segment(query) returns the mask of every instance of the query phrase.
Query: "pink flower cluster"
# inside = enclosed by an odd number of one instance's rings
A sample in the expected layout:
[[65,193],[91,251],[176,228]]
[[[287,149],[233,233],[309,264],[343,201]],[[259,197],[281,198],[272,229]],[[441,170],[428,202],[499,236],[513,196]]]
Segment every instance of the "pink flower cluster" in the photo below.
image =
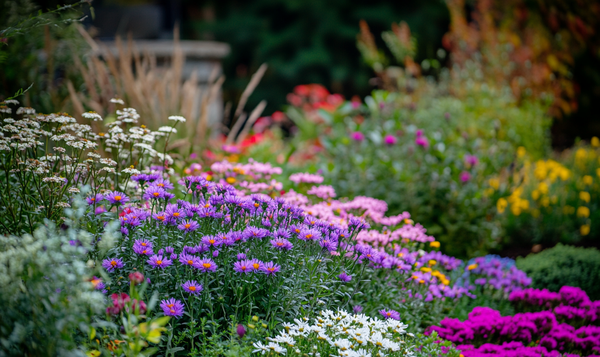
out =
[[[518,313],[513,316],[501,316],[500,312],[486,307],[476,307],[469,315],[467,320],[463,322],[457,319],[446,318],[440,322],[440,326],[431,326],[426,333],[436,330],[441,337],[457,344],[457,348],[463,351],[464,357],[495,356],[541,356],[554,355],[558,356],[562,353],[575,353],[579,355],[592,356],[600,353],[600,327],[594,326],[585,326],[577,329],[570,325],[558,322],[554,314],[549,311]],[[519,350],[518,354],[514,352],[503,352],[507,350]],[[504,344],[492,345],[491,342]],[[529,345],[529,349],[524,347]]]
[[563,286],[558,293],[552,292],[545,289],[528,289],[512,292],[508,299],[523,310],[530,311],[535,311],[548,310],[553,311],[556,317],[560,321],[567,322],[573,325],[582,325],[590,323],[598,324],[600,321],[600,300],[596,301],[591,301],[585,292],[581,288],[567,286]]
[[314,183],[319,184],[323,182],[324,180],[323,176],[315,174],[303,173],[297,173],[290,175],[289,180],[297,184],[304,183]]

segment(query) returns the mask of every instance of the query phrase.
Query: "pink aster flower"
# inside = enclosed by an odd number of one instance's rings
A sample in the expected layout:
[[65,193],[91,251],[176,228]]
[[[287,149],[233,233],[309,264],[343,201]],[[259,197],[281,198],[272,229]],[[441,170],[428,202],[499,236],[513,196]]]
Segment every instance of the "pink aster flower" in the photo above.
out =
[[117,258],[111,258],[103,260],[102,265],[107,271],[111,272],[115,270],[115,269],[119,269],[123,267],[124,265],[123,261],[121,259]]
[[462,171],[459,177],[461,181],[461,182],[465,183],[470,180],[471,176],[469,172],[465,171]]
[[200,226],[196,221],[190,220],[185,221],[184,219],[177,227],[178,229],[186,232],[190,232],[195,230],[199,228]]
[[261,265],[260,271],[266,274],[267,275],[275,275],[275,273],[279,272],[281,268],[281,266],[277,264],[276,264],[271,261],[271,262],[262,263],[262,267]]
[[397,138],[394,136],[390,134],[389,134],[384,137],[384,142],[385,144],[390,146],[396,144],[397,142]]
[[186,281],[182,286],[185,291],[193,295],[198,295],[203,290],[203,286],[194,280],[190,281]]
[[182,302],[173,298],[165,300],[162,300],[160,306],[163,310],[163,313],[167,316],[173,316],[178,318],[179,317],[183,316],[184,308],[184,306]]
[[473,155],[465,155],[464,159],[465,163],[469,166],[474,166],[478,164],[478,160],[477,156]]
[[172,260],[168,259],[169,258],[162,256],[164,255],[154,255],[147,261],[152,267],[156,268],[160,268],[163,269],[171,265],[172,265]]
[[197,263],[193,264],[194,268],[198,269],[202,272],[215,272],[218,267],[216,263],[211,259],[207,258],[203,259],[200,259]]
[[363,133],[358,131],[356,132],[354,132],[350,135],[353,140],[359,142],[363,141],[365,137]]
[[419,146],[423,146],[421,147],[426,148],[429,146],[429,143],[426,137],[420,136],[422,137],[417,137],[415,140],[415,144]]
[[121,205],[130,201],[130,200],[124,193],[116,191],[114,191],[105,196],[105,199],[109,201],[111,204],[116,205]]
[[379,312],[385,319],[389,319],[400,320],[400,313],[394,310],[389,310],[381,309],[383,310],[379,310]]

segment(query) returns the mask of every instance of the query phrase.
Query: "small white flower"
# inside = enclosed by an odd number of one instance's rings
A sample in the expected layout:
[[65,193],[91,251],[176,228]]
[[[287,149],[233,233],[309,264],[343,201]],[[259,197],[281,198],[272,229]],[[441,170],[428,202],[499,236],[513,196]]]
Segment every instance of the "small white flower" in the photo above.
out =
[[132,175],[136,174],[140,174],[141,172],[139,170],[132,168],[127,168],[123,170],[120,172]]
[[177,133],[177,130],[175,128],[168,126],[163,126],[158,129],[159,132],[168,133]]
[[185,118],[182,116],[170,116],[169,115],[168,120],[171,120],[179,122],[186,122],[186,118]]
[[91,112],[86,112],[82,114],[83,117],[87,119],[90,119],[94,121],[101,121],[104,119],[98,113],[89,111]]
[[12,99],[8,99],[3,102],[3,104],[11,104],[16,105],[20,104],[18,100]]
[[123,100],[118,98],[114,98],[110,99],[111,104],[112,103],[124,105],[125,104]]

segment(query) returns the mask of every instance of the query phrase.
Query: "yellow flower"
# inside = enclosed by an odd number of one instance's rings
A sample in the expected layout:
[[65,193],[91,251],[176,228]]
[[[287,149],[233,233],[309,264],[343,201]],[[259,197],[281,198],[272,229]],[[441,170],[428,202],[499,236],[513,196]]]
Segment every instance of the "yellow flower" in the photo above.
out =
[[497,190],[499,189],[500,181],[498,178],[492,178],[488,180],[489,185],[494,189]]
[[429,260],[428,264],[431,266],[432,266],[438,263],[437,262],[436,260]]
[[597,176],[599,176],[600,178],[600,168],[597,168],[596,171]]
[[526,149],[522,146],[520,146],[517,150],[517,155],[520,159],[521,158],[526,155]]
[[547,194],[549,190],[547,183],[543,182],[540,182],[538,186],[539,191],[543,194]]
[[579,198],[587,203],[589,203],[591,198],[590,193],[585,191],[581,191],[579,194]]
[[214,178],[210,175],[208,175],[204,178],[208,181],[212,181],[212,178]]
[[467,266],[467,270],[471,271],[472,270],[476,269],[478,266],[478,264],[476,263],[472,264]]
[[592,176],[588,175],[584,175],[586,176],[583,176],[583,183],[586,185],[592,185],[593,181],[593,180]]
[[419,269],[423,272],[431,272],[432,270],[431,268],[427,267],[422,267]]
[[547,197],[543,197],[541,201],[542,206],[544,207],[548,207],[550,203],[550,199]]
[[504,198],[500,198],[497,202],[497,209],[500,214],[502,214],[505,210],[508,204],[507,200]]
[[590,226],[589,224],[585,224],[580,227],[580,234],[583,236],[585,236],[589,234],[590,232]]
[[595,137],[592,137],[591,141],[591,145],[594,147],[600,147],[600,139],[598,137],[594,136]]
[[434,242],[430,242],[430,247],[435,248],[439,248],[440,246],[440,242],[438,241],[432,241]]
[[234,184],[236,181],[237,180],[233,177],[227,177],[226,180],[226,182],[230,184]]
[[590,214],[590,211],[588,207],[584,206],[581,206],[577,208],[577,216],[579,217],[588,218]]
[[531,193],[533,199],[536,200],[539,198],[540,194],[541,193],[537,190],[532,191],[532,195]]

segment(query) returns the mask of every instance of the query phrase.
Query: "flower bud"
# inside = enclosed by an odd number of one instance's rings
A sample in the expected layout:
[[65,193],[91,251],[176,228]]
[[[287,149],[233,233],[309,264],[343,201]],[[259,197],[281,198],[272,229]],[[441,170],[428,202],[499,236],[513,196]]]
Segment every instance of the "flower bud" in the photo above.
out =
[[144,277],[142,273],[138,272],[134,272],[134,273],[129,274],[129,279],[133,285],[137,285],[142,283],[144,281]]

